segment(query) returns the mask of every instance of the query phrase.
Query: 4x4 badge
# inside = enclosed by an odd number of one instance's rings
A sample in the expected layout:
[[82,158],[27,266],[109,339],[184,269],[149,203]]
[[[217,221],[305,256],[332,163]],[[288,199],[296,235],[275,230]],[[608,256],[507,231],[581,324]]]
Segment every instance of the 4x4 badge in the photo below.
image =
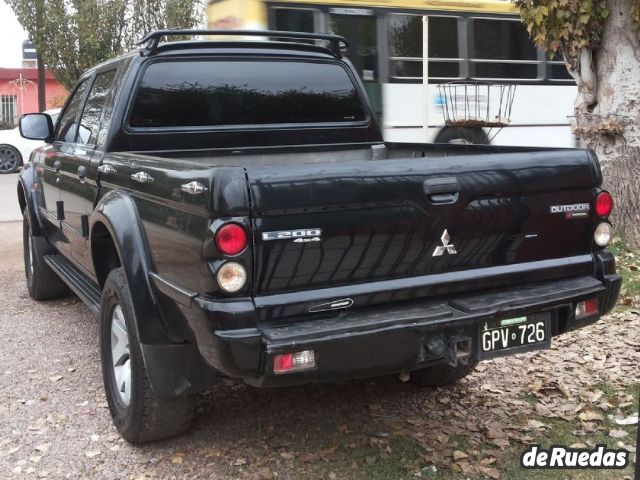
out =
[[456,255],[457,253],[454,245],[450,243],[450,236],[447,229],[445,229],[441,237],[441,240],[443,245],[436,247],[432,256],[435,257],[444,255],[445,252],[451,255]]

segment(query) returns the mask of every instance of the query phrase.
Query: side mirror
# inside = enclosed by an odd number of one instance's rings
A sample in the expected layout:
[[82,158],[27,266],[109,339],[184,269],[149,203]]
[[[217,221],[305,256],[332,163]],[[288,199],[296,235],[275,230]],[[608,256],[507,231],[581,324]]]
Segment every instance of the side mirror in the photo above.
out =
[[26,114],[21,117],[19,123],[19,128],[21,136],[27,139],[49,141],[53,136],[53,123],[50,116],[48,114],[40,113],[32,113],[30,114]]

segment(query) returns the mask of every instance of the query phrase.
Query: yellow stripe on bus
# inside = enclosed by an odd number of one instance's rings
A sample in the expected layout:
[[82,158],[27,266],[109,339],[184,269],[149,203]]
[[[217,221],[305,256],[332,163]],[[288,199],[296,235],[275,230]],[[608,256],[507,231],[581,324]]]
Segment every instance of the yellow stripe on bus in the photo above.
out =
[[[354,0],[330,0],[326,1],[310,0],[277,0],[277,3],[284,3],[319,6],[322,5],[335,5],[357,7],[382,7],[392,9],[408,9],[428,11],[447,11],[502,14],[517,15],[519,10],[511,1],[505,0],[490,0],[486,1],[478,0],[371,0],[362,1]],[[209,1],[210,13],[212,6],[229,0],[213,0]]]

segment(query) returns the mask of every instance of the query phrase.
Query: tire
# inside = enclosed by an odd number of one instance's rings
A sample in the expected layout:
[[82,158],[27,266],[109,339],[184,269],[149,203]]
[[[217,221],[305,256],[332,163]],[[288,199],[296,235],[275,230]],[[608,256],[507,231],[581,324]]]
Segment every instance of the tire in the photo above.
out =
[[25,272],[29,294],[34,299],[39,301],[44,300],[50,300],[64,297],[69,295],[70,291],[66,285],[50,268],[46,263],[44,259],[44,255],[56,253],[55,251],[48,243],[45,237],[33,237],[30,222],[27,212],[23,212],[23,245]]
[[410,382],[416,385],[426,387],[435,387],[451,385],[472,373],[475,369],[478,362],[470,359],[468,365],[460,365],[456,367],[452,367],[447,364],[443,364],[411,372],[410,377]]
[[195,395],[184,395],[173,398],[160,398],[152,391],[147,375],[135,326],[133,305],[130,292],[122,268],[111,270],[103,290],[100,317],[100,338],[103,379],[109,408],[115,425],[124,439],[133,444],[150,442],[172,437],[187,430],[195,417],[196,399]]
[[0,174],[7,174],[16,172],[22,165],[23,163],[22,157],[19,151],[14,147],[5,143],[0,146]]
[[444,128],[438,135],[435,140],[435,143],[456,144],[475,144],[488,145],[490,142],[485,132],[480,128]]

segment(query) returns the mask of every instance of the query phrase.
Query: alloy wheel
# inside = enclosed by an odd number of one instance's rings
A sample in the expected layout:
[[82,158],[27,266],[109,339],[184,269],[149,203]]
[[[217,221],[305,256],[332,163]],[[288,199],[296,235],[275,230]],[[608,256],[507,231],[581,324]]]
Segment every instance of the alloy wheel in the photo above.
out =
[[130,403],[132,386],[129,338],[123,311],[120,305],[116,305],[113,311],[111,325],[111,354],[114,379],[117,393],[121,402],[128,407]]
[[6,146],[2,146],[0,149],[0,172],[10,172],[15,170],[19,163],[19,159],[18,154],[13,148]]

